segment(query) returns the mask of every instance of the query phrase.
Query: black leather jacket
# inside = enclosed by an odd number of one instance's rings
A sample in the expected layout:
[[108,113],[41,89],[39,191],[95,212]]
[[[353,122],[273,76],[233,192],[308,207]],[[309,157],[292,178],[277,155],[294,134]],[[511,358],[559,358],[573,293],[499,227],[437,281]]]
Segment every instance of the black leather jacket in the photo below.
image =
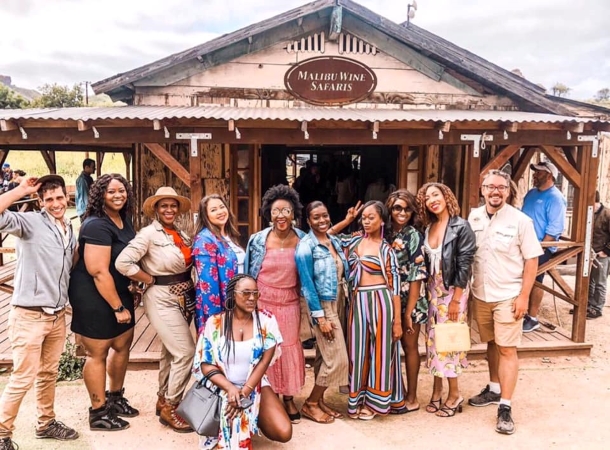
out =
[[[475,234],[472,230],[468,221],[458,216],[450,217],[445,233],[442,246],[442,265],[443,283],[446,290],[451,286],[466,288],[471,278],[471,269],[476,249],[476,238]],[[428,259],[425,260],[430,274],[430,264]]]

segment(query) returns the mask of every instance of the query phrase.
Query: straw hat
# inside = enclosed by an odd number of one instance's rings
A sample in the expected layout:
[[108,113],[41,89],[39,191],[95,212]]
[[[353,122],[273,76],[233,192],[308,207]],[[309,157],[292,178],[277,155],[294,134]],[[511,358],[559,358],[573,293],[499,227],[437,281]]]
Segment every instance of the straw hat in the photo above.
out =
[[191,207],[191,203],[189,199],[183,196],[178,195],[172,187],[163,186],[158,189],[154,195],[146,199],[143,204],[143,211],[145,215],[151,218],[154,218],[156,205],[160,200],[169,198],[177,201],[179,205],[179,213],[182,214],[189,212]]

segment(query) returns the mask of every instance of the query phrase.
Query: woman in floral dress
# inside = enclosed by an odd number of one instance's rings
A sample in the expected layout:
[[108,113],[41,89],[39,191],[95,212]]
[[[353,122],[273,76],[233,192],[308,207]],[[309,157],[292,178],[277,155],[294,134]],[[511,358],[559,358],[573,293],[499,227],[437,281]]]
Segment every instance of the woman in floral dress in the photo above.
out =
[[260,431],[271,440],[281,442],[288,442],[292,436],[292,425],[282,405],[270,386],[265,373],[280,355],[280,346],[282,338],[275,318],[270,312],[258,309],[257,302],[260,294],[255,280],[247,275],[237,275],[229,283],[226,290],[226,311],[209,318],[203,334],[199,337],[194,362],[194,375],[200,381],[206,375],[211,383],[220,389],[221,405],[221,415],[217,449],[252,449],[251,437]]
[[388,241],[396,253],[399,267],[401,308],[403,330],[401,342],[405,355],[405,360],[407,380],[407,390],[405,398],[406,406],[406,412],[412,412],[418,410],[420,406],[417,400],[417,391],[420,362],[418,339],[422,323],[426,324],[428,320],[428,300],[426,296],[421,294],[421,283],[428,277],[425,263],[423,245],[423,237],[420,231],[421,222],[415,196],[404,188],[391,193],[388,199],[386,205],[391,215],[391,225]]
[[[459,391],[458,377],[467,365],[466,352],[437,353],[435,342],[435,327],[437,323],[452,322],[465,322],[467,317],[468,287],[476,245],[476,238],[468,222],[459,216],[460,208],[454,195],[448,187],[439,183],[427,183],[419,190],[417,196],[421,216],[426,227],[424,245],[429,276],[427,285],[429,304],[427,330],[427,364],[434,378],[432,397],[426,409],[430,413],[434,413],[440,417],[453,417],[457,411],[461,412],[462,404],[464,400]],[[449,392],[444,404],[442,403],[443,377],[448,380]]]

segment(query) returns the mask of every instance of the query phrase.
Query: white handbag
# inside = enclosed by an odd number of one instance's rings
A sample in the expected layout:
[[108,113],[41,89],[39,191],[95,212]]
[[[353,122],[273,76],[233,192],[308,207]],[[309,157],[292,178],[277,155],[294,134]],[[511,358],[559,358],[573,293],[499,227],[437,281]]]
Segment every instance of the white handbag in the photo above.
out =
[[447,322],[436,324],[434,328],[435,332],[435,345],[437,353],[462,352],[469,351],[471,347],[470,334],[470,327],[464,322]]

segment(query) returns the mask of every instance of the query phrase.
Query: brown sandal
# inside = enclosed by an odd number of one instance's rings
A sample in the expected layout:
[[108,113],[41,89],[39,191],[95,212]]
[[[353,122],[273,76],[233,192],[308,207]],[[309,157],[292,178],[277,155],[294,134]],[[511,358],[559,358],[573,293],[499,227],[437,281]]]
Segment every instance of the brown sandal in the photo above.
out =
[[[311,403],[306,401],[301,409],[301,415],[306,418],[311,420],[317,423],[324,424],[329,424],[334,422],[335,418],[331,415],[327,413],[321,408],[319,404]],[[316,417],[309,411],[309,407],[310,408],[316,406],[322,412],[322,416]]]
[[318,404],[321,410],[327,414],[335,418],[336,419],[341,419],[344,417],[343,414],[338,411],[337,411],[330,407],[321,399]]

